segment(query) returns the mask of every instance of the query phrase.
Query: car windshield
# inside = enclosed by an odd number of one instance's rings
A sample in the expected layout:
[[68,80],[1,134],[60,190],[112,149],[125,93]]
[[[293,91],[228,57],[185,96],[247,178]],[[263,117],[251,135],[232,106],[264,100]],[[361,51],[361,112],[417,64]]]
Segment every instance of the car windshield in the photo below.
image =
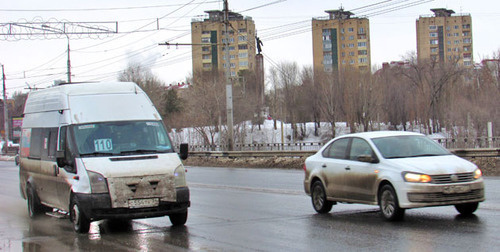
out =
[[395,158],[405,158],[416,157],[433,156],[450,155],[451,153],[447,150],[429,138],[424,136],[413,135],[411,136],[396,136],[377,138],[371,139],[380,152],[384,158],[388,159]]
[[74,125],[73,130],[76,143],[80,156],[126,155],[166,152],[172,152],[172,146],[163,125],[160,121],[122,121],[118,122],[109,122]]

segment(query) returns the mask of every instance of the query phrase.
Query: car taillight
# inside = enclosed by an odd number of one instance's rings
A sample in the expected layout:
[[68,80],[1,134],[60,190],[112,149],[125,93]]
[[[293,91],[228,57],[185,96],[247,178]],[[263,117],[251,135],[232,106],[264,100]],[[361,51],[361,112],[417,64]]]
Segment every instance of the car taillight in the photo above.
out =
[[304,162],[303,169],[305,173],[307,169],[307,168],[305,163]]

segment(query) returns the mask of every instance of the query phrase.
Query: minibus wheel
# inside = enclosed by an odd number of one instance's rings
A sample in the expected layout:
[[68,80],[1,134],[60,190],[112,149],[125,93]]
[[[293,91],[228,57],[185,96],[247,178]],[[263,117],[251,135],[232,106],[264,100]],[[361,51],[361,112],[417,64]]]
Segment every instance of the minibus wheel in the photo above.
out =
[[88,233],[90,226],[90,221],[84,214],[81,210],[79,203],[76,197],[72,197],[71,203],[70,206],[70,219],[73,225],[73,228],[75,232],[80,233]]
[[185,224],[187,220],[188,215],[188,211],[186,209],[186,211],[182,213],[178,213],[169,215],[169,218],[173,226],[180,226]]
[[41,204],[39,199],[35,191],[32,186],[28,184],[26,192],[27,196],[27,203],[28,213],[30,218],[34,219],[43,214],[45,209],[43,205]]

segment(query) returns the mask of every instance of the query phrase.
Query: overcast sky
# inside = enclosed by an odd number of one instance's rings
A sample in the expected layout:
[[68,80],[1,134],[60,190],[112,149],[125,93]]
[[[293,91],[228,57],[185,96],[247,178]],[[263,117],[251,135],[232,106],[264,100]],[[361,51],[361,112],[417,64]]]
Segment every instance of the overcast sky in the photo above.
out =
[[[205,10],[222,9],[222,1],[210,0],[144,0],[140,1],[120,0],[88,0],[84,1],[52,0],[22,0],[12,1],[2,0],[0,7],[0,23],[43,21],[97,22],[118,21],[118,34],[112,34],[107,37],[95,38],[70,36],[72,75],[72,81],[114,81],[131,60],[151,67],[154,74],[167,84],[182,81],[192,73],[191,48],[187,46],[171,47],[156,45],[163,42],[178,43],[190,43],[190,24],[192,19],[204,14]],[[407,53],[416,50],[416,19],[421,15],[431,15],[431,8],[447,8],[459,13],[469,13],[472,17],[474,59],[477,63],[482,59],[490,57],[500,49],[500,0],[422,0],[422,4],[381,14],[369,14],[376,12],[375,6],[385,10],[407,3],[415,3],[417,0],[395,0],[363,9],[358,8],[382,2],[384,0],[351,0],[347,1],[327,0],[229,0],[229,9],[253,18],[259,36],[264,43],[263,50],[266,68],[280,62],[297,62],[300,66],[312,65],[312,40],[310,27],[311,18],[326,16],[325,10],[338,9],[341,5],[346,10],[352,10],[354,14],[368,15],[370,21],[371,53],[372,67],[388,61],[399,60]],[[5,66],[7,93],[10,97],[15,91],[26,91],[27,86],[41,88],[52,85],[53,81],[59,79],[66,80],[67,44],[66,36],[49,39],[38,37],[19,36],[13,37],[0,36],[0,63]],[[402,4],[384,7],[385,4],[398,3]]]

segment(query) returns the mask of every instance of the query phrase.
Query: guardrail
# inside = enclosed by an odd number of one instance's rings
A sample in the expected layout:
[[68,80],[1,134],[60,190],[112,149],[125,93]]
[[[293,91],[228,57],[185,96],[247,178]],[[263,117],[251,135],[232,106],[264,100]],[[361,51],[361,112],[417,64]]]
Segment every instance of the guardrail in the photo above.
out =
[[[318,151],[295,151],[290,151],[192,151],[188,154],[191,156],[200,157],[223,157],[232,158],[251,157],[255,158],[264,157],[283,157],[298,158],[307,157],[317,152]],[[450,151],[456,155],[462,157],[472,158],[477,157],[500,157],[500,148],[482,148],[480,149],[451,149]]]

